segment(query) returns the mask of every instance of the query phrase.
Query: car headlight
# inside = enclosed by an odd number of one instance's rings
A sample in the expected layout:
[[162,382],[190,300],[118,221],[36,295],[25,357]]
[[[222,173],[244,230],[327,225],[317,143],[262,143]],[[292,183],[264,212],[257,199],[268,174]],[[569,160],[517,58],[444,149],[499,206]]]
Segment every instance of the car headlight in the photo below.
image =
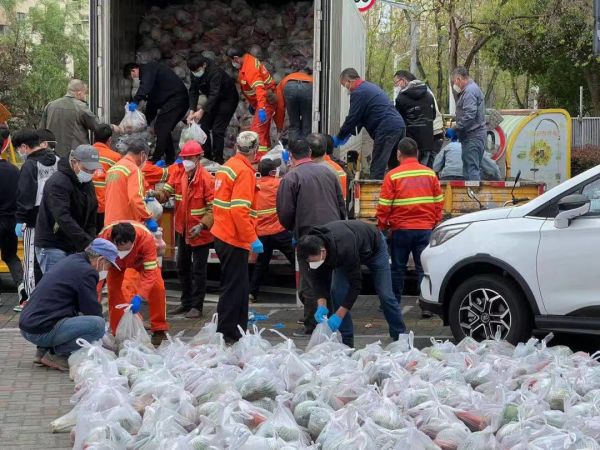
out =
[[430,241],[430,247],[435,247],[440,245],[446,242],[457,235],[468,227],[471,223],[466,223],[462,224],[452,225],[437,227],[433,232]]

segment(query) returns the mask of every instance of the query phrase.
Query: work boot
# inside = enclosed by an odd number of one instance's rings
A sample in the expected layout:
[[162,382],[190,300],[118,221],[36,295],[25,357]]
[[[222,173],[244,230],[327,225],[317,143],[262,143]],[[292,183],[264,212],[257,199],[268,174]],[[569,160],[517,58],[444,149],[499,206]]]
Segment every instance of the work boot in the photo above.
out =
[[308,329],[307,327],[303,327],[298,329],[293,332],[293,336],[298,337],[303,337],[310,336],[314,330],[315,329]]
[[203,316],[201,311],[196,308],[192,308],[185,314],[185,318],[188,319],[198,319],[202,317]]
[[41,363],[46,366],[52,368],[56,369],[60,371],[69,371],[69,366],[67,357],[49,353],[51,352],[47,352],[41,359]]
[[188,313],[190,310],[190,308],[180,305],[175,309],[169,312],[170,315],[180,315]]
[[37,366],[43,366],[42,360],[47,351],[46,349],[39,347],[36,348],[36,353],[33,360],[33,364]]
[[157,347],[163,342],[162,341],[167,339],[166,332],[164,331],[154,331],[151,337],[151,344]]

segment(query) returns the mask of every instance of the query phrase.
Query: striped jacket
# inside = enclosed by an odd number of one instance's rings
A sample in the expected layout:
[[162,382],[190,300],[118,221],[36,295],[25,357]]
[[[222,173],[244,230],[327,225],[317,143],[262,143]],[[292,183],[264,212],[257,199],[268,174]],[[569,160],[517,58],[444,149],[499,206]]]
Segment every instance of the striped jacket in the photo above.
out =
[[108,170],[116,164],[122,157],[119,153],[114,151],[104,143],[96,142],[93,146],[99,151],[99,161],[102,166],[102,170],[98,170],[94,173],[93,182],[95,188],[98,205],[98,213],[105,213],[105,198],[106,176]]
[[271,176],[266,176],[260,178],[257,182],[256,203],[257,223],[256,229],[258,236],[270,236],[285,231],[285,229],[278,220],[276,205],[277,191],[282,179]]
[[168,180],[169,176],[169,172],[167,168],[162,168],[155,165],[149,161],[147,161],[142,168],[142,173],[144,177],[144,184],[145,190],[155,190],[157,184],[164,183]]
[[386,174],[381,190],[377,210],[377,222],[380,229],[390,229],[394,230],[403,229],[430,230],[442,220],[443,195],[439,182],[434,172],[426,166],[419,164],[416,158],[408,158],[396,168]]
[[324,162],[335,171],[341,186],[342,194],[344,201],[346,200],[347,196],[347,174],[343,168],[328,155],[324,155]]
[[271,91],[275,92],[276,84],[271,75],[261,62],[251,54],[247,53],[244,57],[244,61],[243,65],[239,71],[238,78],[243,95],[246,97],[250,105],[257,111],[262,108],[267,108],[268,103],[267,98],[267,92]]
[[218,171],[216,175],[213,205],[214,224],[210,232],[217,238],[233,246],[249,250],[253,242],[257,239],[256,227],[256,214],[254,206],[256,189],[256,182],[255,171],[245,157],[238,153],[227,161]]

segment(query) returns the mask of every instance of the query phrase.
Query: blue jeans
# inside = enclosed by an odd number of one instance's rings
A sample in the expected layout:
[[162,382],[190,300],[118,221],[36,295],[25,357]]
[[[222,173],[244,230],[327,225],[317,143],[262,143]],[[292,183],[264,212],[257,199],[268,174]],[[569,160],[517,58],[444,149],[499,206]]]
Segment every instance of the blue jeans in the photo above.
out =
[[296,80],[289,80],[284,89],[284,96],[289,122],[289,130],[288,138],[290,142],[305,138],[312,131],[312,106],[313,84]]
[[461,140],[462,150],[463,172],[466,180],[475,181],[481,181],[481,175],[480,168],[484,153],[486,144],[487,135],[483,135],[469,136]]
[[101,339],[105,333],[105,322],[102,317],[94,316],[74,316],[76,317],[65,318],[56,323],[53,329],[47,333],[39,334],[35,334],[21,331],[24,338],[38,347],[46,349],[52,349],[56,354],[67,356],[81,347],[76,342],[77,339],[81,338],[91,342]]
[[43,274],[45,274],[57,263],[69,255],[62,250],[55,248],[42,248],[36,246],[35,249],[36,258]]
[[412,253],[416,271],[418,276],[418,284],[420,287],[424,274],[421,262],[421,254],[429,243],[432,231],[430,230],[396,230],[392,232],[392,244],[391,251],[392,263],[391,267],[393,288],[398,305],[400,305],[404,286],[404,279],[410,254]]
[[[373,278],[373,282],[386,320],[388,323],[390,336],[397,341],[399,334],[405,333],[406,329],[402,316],[401,310],[393,291],[389,261],[388,248],[384,237],[381,236],[380,246],[376,254],[370,259],[364,263],[368,268]],[[334,311],[340,307],[347,294],[349,287],[349,282],[344,271],[340,269],[333,270],[331,296]],[[346,345],[353,346],[353,326],[350,312],[348,312],[342,321],[341,325],[339,330]]]

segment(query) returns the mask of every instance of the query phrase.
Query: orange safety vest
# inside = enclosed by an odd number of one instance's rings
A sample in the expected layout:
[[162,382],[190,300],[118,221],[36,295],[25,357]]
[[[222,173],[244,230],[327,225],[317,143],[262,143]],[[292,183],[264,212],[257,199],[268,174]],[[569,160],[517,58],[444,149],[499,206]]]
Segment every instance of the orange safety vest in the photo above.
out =
[[242,94],[246,97],[250,105],[256,110],[268,107],[267,96],[267,91],[271,90],[275,91],[276,85],[271,75],[261,62],[251,54],[247,53],[244,57],[244,63],[239,71],[238,78]]
[[153,164],[148,160],[141,169],[144,176],[144,184],[145,190],[152,190],[156,189],[156,185],[160,183],[165,183],[169,177],[169,173],[167,168],[158,167]]
[[329,155],[324,155],[324,161],[332,168],[333,168],[337,175],[340,183],[343,197],[345,201],[347,197],[347,175],[343,168],[332,159]]
[[[204,229],[197,237],[190,239],[189,232],[195,226],[201,223],[207,212],[211,210],[214,196],[214,184],[215,180],[203,166],[199,165],[196,170],[191,180],[185,171],[175,174],[164,187],[164,190],[173,195],[180,197],[179,204],[175,213],[175,228],[176,232],[184,236],[187,244],[194,246],[199,246],[209,244],[214,240],[212,235],[209,230]],[[175,180],[175,175],[180,178]],[[175,185],[170,185],[172,180]]]
[[313,81],[313,77],[303,72],[295,72],[284,77],[278,85],[276,90],[277,100],[277,104],[275,116],[275,123],[278,130],[282,129],[284,125],[286,111],[285,106],[284,90],[287,83],[292,80],[310,82],[312,85]]
[[239,153],[231,158],[217,171],[215,183],[215,193],[213,203],[214,224],[210,232],[217,238],[233,246],[249,250],[252,244],[257,239],[256,228],[256,213],[254,208],[256,188],[256,181],[255,172],[248,160]]
[[144,199],[145,195],[143,175],[141,170],[133,160],[131,156],[125,156],[116,164],[108,170],[106,178],[106,195],[105,224],[109,225],[115,222],[125,220],[130,220],[141,222],[153,217],[146,207]]
[[115,151],[105,144],[100,142],[97,142],[92,145],[99,151],[99,161],[103,168],[94,172],[93,181],[96,193],[98,205],[98,213],[105,213],[105,199],[106,177],[108,170],[116,164],[122,157],[122,155]]
[[257,182],[256,201],[257,224],[256,228],[258,236],[267,236],[276,234],[285,230],[278,219],[276,208],[277,191],[282,179],[271,176],[261,177]]

